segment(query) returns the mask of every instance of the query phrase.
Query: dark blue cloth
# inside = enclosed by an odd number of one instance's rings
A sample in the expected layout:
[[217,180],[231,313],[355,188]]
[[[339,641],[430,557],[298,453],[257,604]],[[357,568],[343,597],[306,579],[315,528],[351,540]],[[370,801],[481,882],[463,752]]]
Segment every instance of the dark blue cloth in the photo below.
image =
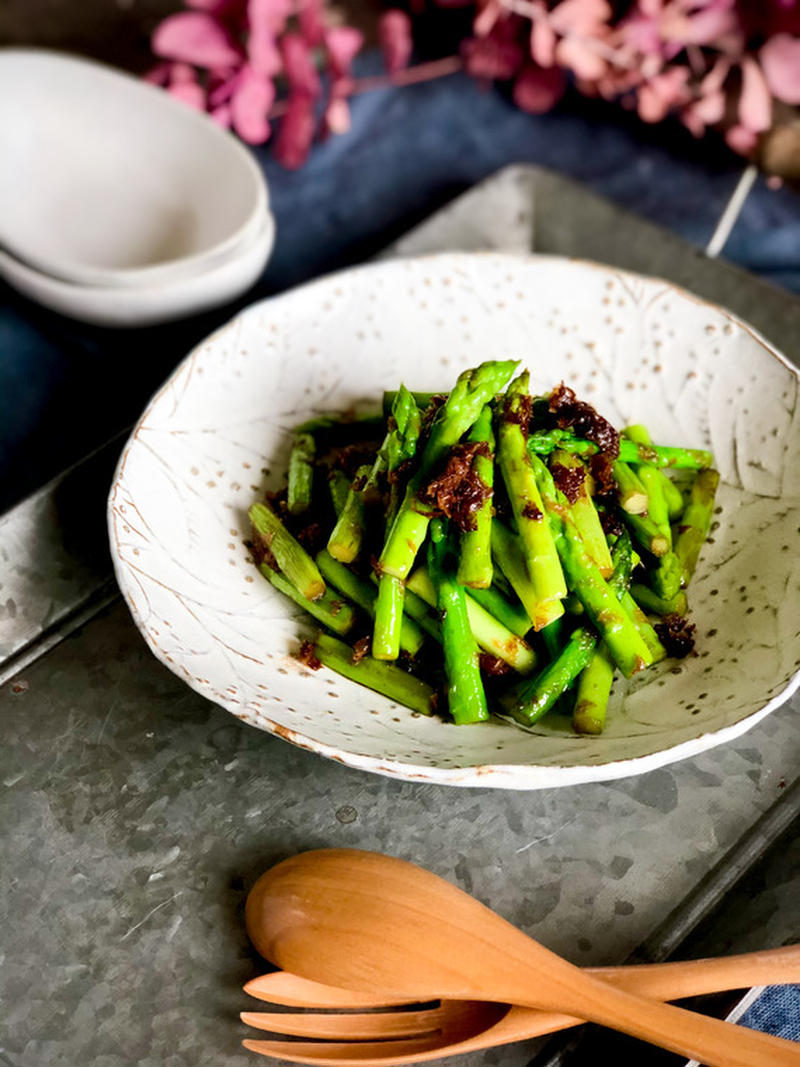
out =
[[[716,141],[697,142],[678,126],[646,127],[616,108],[571,98],[548,116],[530,116],[519,111],[496,89],[483,89],[466,76],[458,75],[418,86],[370,93],[353,100],[353,131],[317,146],[305,168],[293,174],[279,168],[267,147],[255,152],[267,175],[277,226],[276,248],[262,281],[236,304],[184,322],[145,330],[107,330],[76,324],[36,307],[0,283],[0,512],[135,419],[150,394],[194,344],[243,305],[324,272],[361,261],[453,197],[510,162],[535,162],[576,178],[595,191],[679,233],[697,245],[705,244],[742,170],[742,163]],[[749,199],[725,254],[772,281],[800,291],[800,201],[787,190],[769,191],[761,180]],[[361,73],[377,69],[374,55],[361,60]]]
[[748,1008],[739,1021],[743,1025],[753,1029],[760,1030],[785,1039],[800,1042],[800,985],[768,987],[753,1004]]

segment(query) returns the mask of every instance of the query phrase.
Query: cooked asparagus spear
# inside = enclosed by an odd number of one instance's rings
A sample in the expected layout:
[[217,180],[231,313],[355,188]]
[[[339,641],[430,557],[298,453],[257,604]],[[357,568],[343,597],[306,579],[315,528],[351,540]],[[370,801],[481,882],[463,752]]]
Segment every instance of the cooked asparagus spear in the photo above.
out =
[[[347,567],[333,558],[327,551],[323,550],[316,555],[316,562],[324,578],[329,584],[337,589],[370,616],[374,617],[378,592],[372,584],[358,577]],[[414,657],[422,646],[424,639],[423,631],[411,618],[403,617],[399,629],[399,648]]]
[[531,622],[525,609],[519,601],[515,603],[506,598],[499,590],[495,584],[487,589],[467,588],[468,597],[474,600],[484,608],[497,620],[502,623],[514,634],[519,637],[524,637],[531,628]]
[[648,499],[646,491],[638,477],[627,463],[617,460],[613,465],[613,471],[618,489],[618,497],[620,505],[626,514],[635,515],[646,515],[648,508]]
[[[681,514],[683,510],[683,500],[680,492],[663,470],[648,463],[639,463],[635,469],[647,492],[650,502],[648,511],[651,517],[667,537],[671,548],[672,542],[669,522]],[[653,449],[653,443],[647,428],[640,424],[627,426],[623,433],[623,438],[649,449]]]
[[310,601],[315,601],[325,594],[325,584],[315,563],[299,543],[288,531],[274,512],[266,504],[256,503],[251,506],[248,512],[254,535],[272,555],[280,569],[299,594]]
[[[473,598],[469,590],[466,590],[466,607],[467,617],[472,634],[481,648],[507,663],[519,672],[525,674],[530,672],[536,664],[536,658],[533,651],[525,641],[514,633]],[[410,576],[407,583],[407,591],[414,593],[427,603],[435,606],[438,602],[436,591],[428,569],[418,567]]]
[[652,658],[652,662],[658,662],[665,658],[666,652],[664,647],[654,628],[628,589],[620,597],[620,602],[631,618],[636,628],[650,651]]
[[516,365],[515,361],[489,361],[460,375],[453,390],[434,420],[428,440],[421,457],[418,471],[411,479],[384,546],[379,562],[380,571],[404,580],[410,571],[428,528],[431,516],[431,508],[420,500],[419,493],[434,469],[448,451],[472,426],[485,406],[506,384]]
[[[382,450],[383,457],[390,480],[390,497],[387,519],[387,531],[390,527],[399,506],[399,494],[396,473],[402,465],[415,456],[421,427],[421,417],[413,395],[402,385],[395,397],[389,421],[389,428]],[[397,658],[401,644],[401,632],[403,616],[404,589],[402,581],[391,574],[385,573],[380,576],[371,654],[380,660],[393,660]]]
[[[491,551],[492,496],[489,496],[475,514],[475,529],[462,534],[459,563],[457,576],[460,583],[472,589],[487,589],[491,586],[493,574]],[[489,455],[477,454],[474,461],[474,467],[478,477],[489,489],[493,489],[495,443],[492,428],[492,410],[487,404],[467,436],[467,441],[473,443],[483,443],[487,446]]]
[[596,735],[602,733],[605,722],[608,703],[613,682],[614,664],[604,643],[600,643],[593,651],[587,664],[581,672],[578,678],[572,721],[574,729],[579,733]]
[[415,455],[421,428],[421,414],[413,395],[402,385],[394,397],[389,416],[390,428],[384,445],[390,484],[390,501],[387,518],[387,530],[390,526],[400,503],[396,473],[402,465],[412,459]]
[[[446,393],[437,393],[415,391],[410,394],[419,409],[424,410],[429,406],[434,396],[446,396]],[[383,395],[383,411],[386,418],[391,413],[399,392],[405,387],[401,386],[399,391],[385,391]]]
[[436,593],[441,619],[449,711],[457,724],[477,722],[488,718],[488,710],[479,665],[478,647],[468,621],[465,589],[456,581],[449,554],[449,541],[443,521],[436,518],[432,523],[428,554],[428,565]]
[[692,578],[702,546],[708,535],[712,521],[715,497],[720,479],[720,474],[716,470],[710,469],[699,472],[691,487],[690,499],[678,526],[678,535],[675,541],[675,553],[682,566],[682,585],[687,586]]
[[[619,460],[629,464],[649,463],[659,468],[698,470],[706,469],[712,465],[713,457],[709,451],[669,446],[644,446],[623,438],[620,442]],[[531,452],[546,455],[559,448],[581,455],[591,455],[601,451],[595,443],[576,437],[570,430],[555,429],[546,431],[538,431],[530,435],[527,446]]]
[[607,540],[590,492],[592,480],[579,457],[560,449],[553,452],[552,463],[570,469],[585,472],[584,480],[578,492],[577,498],[571,505],[572,516],[588,553],[597,565],[604,578],[609,578],[613,570],[613,566]]
[[[534,678],[519,683],[501,696],[500,701],[505,710],[517,721],[526,726],[532,726],[547,713],[587,665],[598,642],[597,632],[586,624],[574,629],[566,643],[555,658]],[[619,538],[614,548],[614,570],[608,586],[611,597],[615,598],[623,593],[629,580],[632,562],[629,539]],[[543,495],[547,504],[550,495],[545,491]]]
[[492,522],[491,539],[493,553],[499,568],[520,600],[529,618],[529,627],[534,626],[539,615],[539,603],[537,593],[527,569],[523,546],[520,538],[495,517]]
[[324,593],[313,601],[304,596],[283,574],[272,569],[268,563],[263,563],[258,567],[261,572],[276,588],[324,625],[339,634],[345,634],[351,629],[355,621],[355,612],[352,606],[345,601],[340,594],[330,589],[325,589]]
[[555,620],[541,631],[542,636],[547,654],[551,660],[557,658],[565,642],[564,629],[565,631],[565,617],[563,616]]
[[434,690],[426,683],[394,665],[378,662],[368,655],[354,662],[354,649],[333,637],[323,634],[318,636],[314,644],[314,654],[319,661],[330,669],[389,698],[394,701],[422,714],[431,715],[433,708]]
[[567,588],[559,557],[526,446],[526,434],[525,417],[530,408],[529,385],[529,374],[525,371],[510,384],[503,400],[498,431],[498,464],[504,479],[517,527],[524,549],[527,569],[535,591],[536,604],[533,623],[538,631],[563,614],[562,600],[567,594]]
[[311,505],[314,471],[314,464],[316,448],[314,438],[310,433],[295,432],[289,460],[287,495],[287,508],[290,514],[297,515],[306,512]]
[[[581,602],[589,617],[605,640],[616,663],[626,678],[652,662],[651,653],[615,594],[613,586],[606,583],[596,565],[588,554],[572,519],[569,505],[564,496],[555,488],[549,471],[539,457],[532,457],[544,504],[554,521],[561,522],[562,536],[556,542],[561,560],[571,588]],[[630,571],[630,550],[628,546],[628,572]]]
[[351,563],[359,553],[363,543],[365,524],[365,512],[366,508],[364,496],[367,484],[374,469],[368,465],[363,465],[358,468],[355,478],[350,486],[344,507],[332,531],[327,544],[327,549],[333,558],[343,563]]
[[651,588],[639,583],[635,583],[631,585],[630,593],[634,601],[647,613],[660,616],[672,614],[686,615],[688,604],[686,595],[682,590],[669,599],[660,598]]
[[378,594],[375,609],[375,620],[372,643],[372,655],[378,660],[396,660],[401,646],[401,631],[404,614],[404,583],[392,575],[384,574],[379,579]]
[[[635,469],[648,494],[648,512],[647,521],[629,521],[642,544],[649,539],[650,544],[646,545],[658,558],[655,565],[651,570],[651,581],[660,596],[669,598],[675,595],[679,587],[681,569],[672,551],[672,537],[670,518],[683,511],[683,501],[680,492],[662,470],[647,464],[640,464]],[[652,441],[645,427],[636,425],[627,428],[624,433],[631,440],[647,448],[652,448]],[[656,539],[653,531],[648,524],[652,521],[661,540]],[[655,551],[663,545],[667,545],[665,551]]]
[[522,683],[500,697],[501,704],[516,721],[525,726],[532,726],[541,719],[573,682],[589,661],[597,643],[597,635],[587,627],[576,627],[558,655],[530,682]]
[[346,505],[347,498],[350,488],[350,484],[349,480],[343,471],[339,469],[334,469],[330,474],[328,480],[328,486],[334,513],[338,519]]
[[675,522],[682,514],[685,508],[685,502],[680,489],[671,478],[664,474],[663,486],[662,486],[667,507],[670,522]]

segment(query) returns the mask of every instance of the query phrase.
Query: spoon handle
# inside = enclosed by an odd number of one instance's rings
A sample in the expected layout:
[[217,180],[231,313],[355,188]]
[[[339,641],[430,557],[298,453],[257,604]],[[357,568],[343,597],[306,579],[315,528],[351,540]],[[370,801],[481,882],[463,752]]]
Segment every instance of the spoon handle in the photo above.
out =
[[[800,944],[722,957],[664,963],[586,968],[585,973],[618,987],[657,1000],[671,1000],[755,986],[800,983]],[[285,971],[276,971],[250,980],[244,987],[244,991],[257,999],[292,1007],[337,1009],[352,1008],[389,1008],[419,1002],[414,998],[404,999],[376,990],[371,993],[360,993],[304,979]],[[534,1023],[546,1013],[517,1006],[516,1012]],[[570,1025],[577,1025],[578,1020],[571,1020]]]
[[658,1000],[673,1000],[753,986],[796,983],[800,983],[800,944],[723,957],[664,963],[610,967],[588,968],[586,974],[643,996]]
[[562,997],[559,1008],[593,1022],[613,1028],[714,1067],[800,1067],[800,1045],[666,1004],[659,1003],[609,985],[588,975],[582,974],[576,978],[569,1004]]

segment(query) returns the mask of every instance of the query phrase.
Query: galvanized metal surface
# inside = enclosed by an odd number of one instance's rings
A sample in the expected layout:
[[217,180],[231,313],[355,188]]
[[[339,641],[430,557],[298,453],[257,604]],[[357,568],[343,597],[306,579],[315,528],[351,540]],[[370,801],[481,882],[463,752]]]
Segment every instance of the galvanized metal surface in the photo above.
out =
[[[121,604],[108,607],[65,640],[70,621],[102,601],[108,559],[84,540],[98,529],[108,472],[101,465],[84,485],[83,505],[66,507],[77,520],[64,535],[58,506],[44,498],[27,503],[0,523],[0,552],[5,554],[0,602],[6,609],[5,649],[27,667],[0,690],[0,708],[6,741],[0,753],[0,824],[14,829],[0,844],[4,1023],[0,1052],[14,1067],[35,1067],[56,1062],[83,1067],[243,1065],[257,1061],[238,1049],[237,1011],[248,1006],[239,985],[260,970],[242,934],[241,910],[248,887],[265,867],[296,850],[328,844],[376,848],[420,862],[457,882],[526,930],[579,963],[622,960],[643,943],[675,945],[728,887],[724,876],[710,893],[711,873],[745,854],[754,859],[797,809],[800,744],[797,697],[740,740],[694,759],[632,780],[531,794],[508,794],[394,782],[327,762],[242,725],[189,690],[149,655]],[[441,213],[395,248],[400,255],[443,247],[530,247],[586,256],[669,276],[739,311],[786,348],[800,325],[799,302],[720,264],[709,265],[677,239],[626,215],[549,174],[514,167]],[[527,1065],[538,1046],[530,1043],[470,1058],[472,1064]],[[774,938],[794,901],[772,895],[760,920]],[[50,650],[34,663],[43,640]]]
[[0,683],[8,679],[118,594],[112,575],[105,525],[105,500],[116,460],[125,438],[118,437],[66,472],[0,518]]

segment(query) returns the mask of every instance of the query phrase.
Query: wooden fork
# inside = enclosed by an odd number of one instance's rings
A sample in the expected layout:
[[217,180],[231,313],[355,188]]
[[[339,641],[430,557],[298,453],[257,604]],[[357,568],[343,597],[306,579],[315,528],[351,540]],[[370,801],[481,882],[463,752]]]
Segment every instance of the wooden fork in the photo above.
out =
[[[279,971],[251,980],[243,990],[260,1000],[290,1007],[328,1009],[324,1012],[242,1012],[241,1019],[255,1028],[281,1034],[318,1039],[313,1041],[244,1040],[244,1046],[257,1053],[299,1063],[353,1065],[394,1065],[469,1052],[536,1037],[581,1024],[580,1019],[518,1006],[468,1000],[443,1000],[432,1006],[411,1008],[416,1002],[340,989],[307,980]],[[800,945],[727,957],[661,964],[587,969],[591,976],[654,999],[668,1000],[759,985],[800,982]]]

